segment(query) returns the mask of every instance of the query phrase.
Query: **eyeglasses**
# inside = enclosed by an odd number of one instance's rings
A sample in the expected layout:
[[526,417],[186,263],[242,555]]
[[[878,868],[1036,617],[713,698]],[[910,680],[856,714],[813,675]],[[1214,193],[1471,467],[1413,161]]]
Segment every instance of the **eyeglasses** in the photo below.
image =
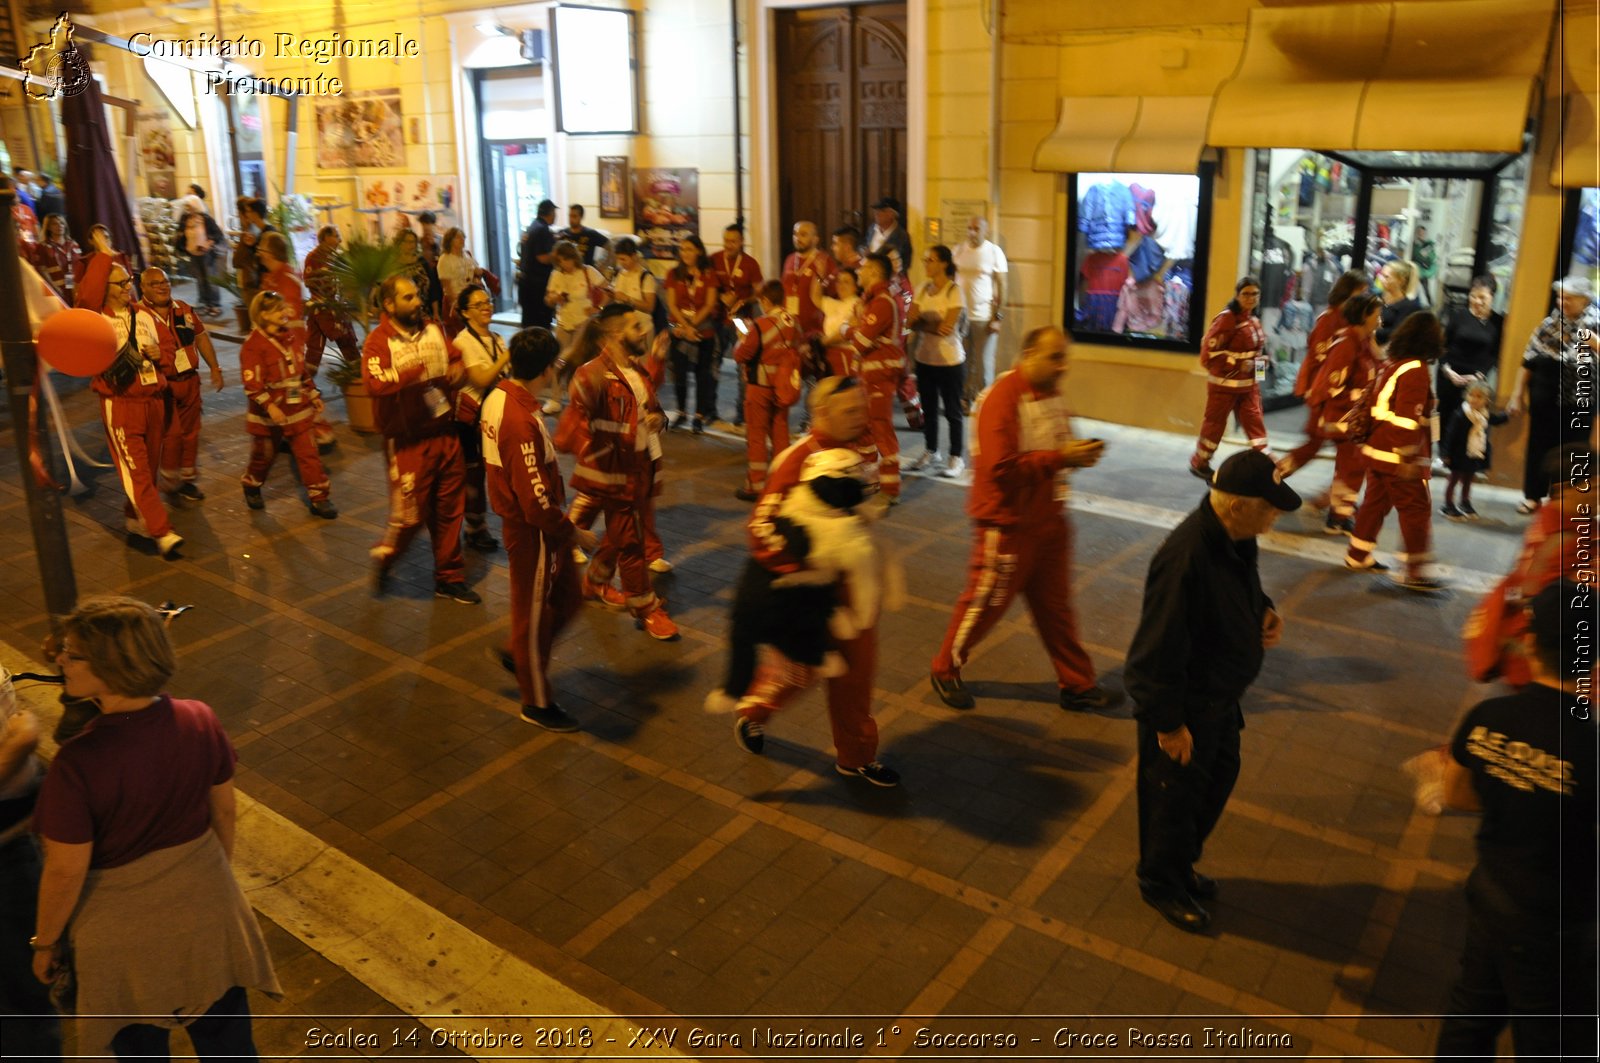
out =
[[484,301],[471,302],[467,305],[466,309],[470,311],[488,309],[493,309],[493,303]]
[[124,279],[122,280],[112,280],[108,282],[109,285],[121,287],[131,285],[131,279]]

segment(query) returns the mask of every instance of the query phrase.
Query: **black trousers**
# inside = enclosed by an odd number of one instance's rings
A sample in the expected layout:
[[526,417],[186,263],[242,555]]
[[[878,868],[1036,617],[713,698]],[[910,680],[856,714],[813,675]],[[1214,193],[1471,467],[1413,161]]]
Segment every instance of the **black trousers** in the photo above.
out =
[[693,343],[683,340],[674,340],[671,347],[671,365],[678,412],[688,413],[688,375],[691,370],[695,373],[695,406],[693,412],[707,422],[716,419],[717,365],[717,339],[712,335]]
[[1240,732],[1243,722],[1238,704],[1187,724],[1194,741],[1190,764],[1180,765],[1160,749],[1155,728],[1141,721],[1138,725],[1138,764],[1137,787],[1140,853],[1138,874],[1142,891],[1165,896],[1185,891],[1205,841],[1217,823],[1237,780],[1240,767]]
[[[185,1027],[200,1062],[227,1060],[231,1063],[252,1063],[259,1058],[252,1034],[251,1017],[246,990],[236,985],[222,996],[201,1016]],[[118,1059],[166,1060],[170,1058],[170,1028],[134,1022],[121,1028],[112,1040],[112,1048]]]
[[939,419],[942,414],[947,423],[950,440],[949,456],[962,457],[964,429],[961,401],[965,370],[962,365],[931,365],[918,362],[916,366],[917,385],[924,412],[924,434],[926,450],[931,453],[939,450]]
[[1555,917],[1534,918],[1520,911],[1515,900],[1477,868],[1467,882],[1468,919],[1460,972],[1449,998],[1436,1049],[1438,1058],[1494,1060],[1499,1033],[1509,1024],[1516,1058],[1583,1059],[1596,1057],[1596,1030],[1593,1014],[1596,986],[1594,921],[1574,920],[1564,925]]

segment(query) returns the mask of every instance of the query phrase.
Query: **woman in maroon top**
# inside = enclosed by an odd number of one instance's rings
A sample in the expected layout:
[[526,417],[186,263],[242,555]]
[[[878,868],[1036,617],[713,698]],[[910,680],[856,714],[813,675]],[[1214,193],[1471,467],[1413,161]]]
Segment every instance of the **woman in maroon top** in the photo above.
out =
[[69,235],[65,218],[59,214],[50,214],[43,220],[40,240],[36,243],[22,245],[31,262],[44,278],[50,282],[68,305],[73,304],[74,262],[81,256],[81,251]]
[[678,411],[673,420],[671,428],[681,428],[687,419],[687,376],[692,367],[696,378],[696,397],[692,428],[695,434],[703,433],[706,422],[716,419],[716,348],[715,333],[718,287],[703,244],[698,236],[688,235],[679,245],[679,265],[668,274],[665,286],[672,343],[671,364]]
[[60,748],[41,789],[34,822],[46,850],[34,934],[34,974],[48,982],[69,962],[77,974],[78,1051],[86,1055],[167,1059],[170,1028],[185,1026],[200,1058],[256,1059],[246,989],[281,995],[264,940],[229,866],[235,828],[234,750],[209,706],[161,694],[176,669],[175,657],[159,612],[131,598],[103,597],[86,600],[66,619],[58,658],[68,696],[95,701],[102,714]]

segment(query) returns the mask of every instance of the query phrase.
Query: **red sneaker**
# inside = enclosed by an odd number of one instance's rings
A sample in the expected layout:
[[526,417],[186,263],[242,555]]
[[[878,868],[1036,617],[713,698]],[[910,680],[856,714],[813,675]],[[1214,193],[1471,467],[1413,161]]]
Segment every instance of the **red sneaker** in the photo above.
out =
[[627,598],[620,590],[609,584],[601,585],[585,578],[580,581],[583,600],[597,603],[605,608],[621,612],[628,608]]
[[637,619],[637,625],[653,638],[662,641],[677,641],[680,637],[680,631],[662,606],[658,605],[647,613]]

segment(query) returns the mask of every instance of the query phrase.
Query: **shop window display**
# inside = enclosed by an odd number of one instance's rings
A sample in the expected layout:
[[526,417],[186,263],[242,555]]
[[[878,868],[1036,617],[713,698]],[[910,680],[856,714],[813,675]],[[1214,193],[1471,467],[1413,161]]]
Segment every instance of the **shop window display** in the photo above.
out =
[[1194,175],[1109,173],[1076,174],[1073,191],[1074,214],[1069,237],[1073,268],[1067,280],[1072,332],[1099,341],[1115,338],[1128,344],[1193,349],[1195,315],[1204,313],[1195,292],[1197,248],[1207,222],[1201,177]]
[[1562,276],[1586,276],[1596,289],[1600,291],[1600,188],[1582,188],[1577,191],[1575,222]]
[[1360,179],[1358,170],[1327,156],[1299,149],[1277,149],[1256,151],[1249,272],[1261,279],[1262,293],[1258,312],[1267,337],[1267,373],[1260,386],[1264,405],[1282,404],[1292,398],[1294,383],[1305,358],[1308,334],[1336,279],[1351,266],[1355,250],[1356,205]]

